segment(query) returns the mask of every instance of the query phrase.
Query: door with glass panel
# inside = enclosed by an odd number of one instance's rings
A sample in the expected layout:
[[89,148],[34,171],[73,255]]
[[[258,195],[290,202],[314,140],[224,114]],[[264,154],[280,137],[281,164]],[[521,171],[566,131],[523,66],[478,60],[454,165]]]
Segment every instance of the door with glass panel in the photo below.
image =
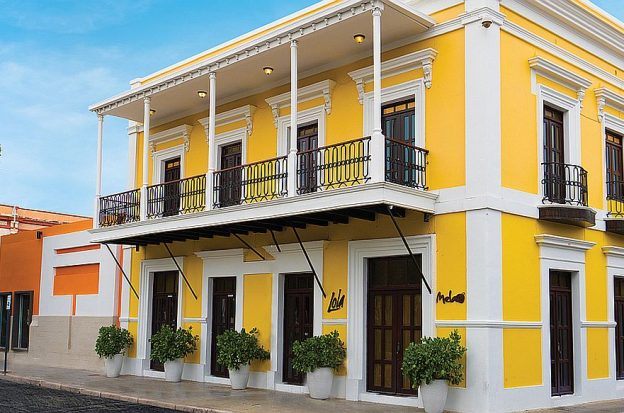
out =
[[218,278],[213,278],[212,311],[211,363],[211,375],[221,377],[229,377],[229,373],[227,367],[217,363],[217,336],[228,330],[235,329],[236,295],[236,277],[220,277]]
[[[152,305],[152,314],[151,333],[152,335],[159,331],[164,325],[168,325],[174,329],[177,329],[178,300],[178,271],[168,271],[166,272],[158,272],[154,273],[153,278]],[[164,371],[164,364],[152,360],[149,367],[153,370]]]
[[616,325],[615,330],[616,363],[616,377],[619,381],[624,379],[624,278],[615,277],[614,280],[614,313]]
[[[623,137],[611,131],[606,131],[606,152],[605,156],[606,166],[607,194],[608,199],[620,202],[624,199],[624,169],[623,164],[624,160],[623,155]],[[621,210],[622,208],[617,209]]]
[[299,126],[297,132],[298,169],[298,191],[300,194],[314,192],[317,190],[317,175],[318,151],[315,150],[318,149],[318,122],[313,122]]
[[7,333],[8,335],[7,327],[10,322],[10,312],[6,309],[8,297],[10,296],[10,293],[1,293],[0,296],[0,348],[5,348],[7,344]]
[[166,161],[164,167],[165,168],[164,175],[164,207],[163,216],[171,216],[178,215],[180,207],[180,183],[179,181],[181,177],[181,162],[179,157]]
[[422,337],[422,303],[421,280],[414,264],[409,256],[399,256],[368,259],[367,337],[367,391],[393,395],[414,395],[417,391],[412,388],[409,380],[402,373],[403,352],[410,343],[417,341]]
[[552,396],[559,396],[574,393],[573,344],[572,298],[571,278],[571,274],[567,272],[557,271],[550,271],[550,330],[551,376]]
[[543,113],[543,130],[544,142],[543,146],[544,178],[544,198],[551,202],[565,204],[566,202],[566,177],[565,162],[564,139],[564,113],[551,107],[545,106]]
[[416,133],[415,114],[415,103],[414,99],[410,99],[385,105],[382,108],[382,132],[386,138],[386,180],[392,182],[408,186],[412,186],[412,182],[417,179],[418,167],[418,153],[414,150]]
[[283,351],[283,360],[282,382],[290,384],[301,385],[303,382],[303,374],[293,369],[293,353],[292,349],[295,341],[302,341],[313,336],[314,292],[314,275],[309,273],[286,274],[284,284],[284,298]]
[[219,194],[219,206],[224,207],[241,204],[241,199],[242,169],[240,168],[242,161],[242,142],[237,142],[231,144],[225,145],[221,147],[220,171]]
[[11,337],[12,341],[12,348],[17,349],[28,349],[29,343],[29,329],[32,319],[33,291],[27,292],[17,292],[14,294],[13,313],[13,325]]

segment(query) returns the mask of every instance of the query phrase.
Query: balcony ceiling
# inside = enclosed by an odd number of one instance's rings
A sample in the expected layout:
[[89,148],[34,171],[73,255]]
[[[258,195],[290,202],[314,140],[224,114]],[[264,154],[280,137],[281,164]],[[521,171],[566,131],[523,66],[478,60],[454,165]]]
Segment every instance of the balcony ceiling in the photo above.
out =
[[[301,78],[372,56],[373,37],[372,30],[372,13],[357,2],[346,2],[351,8],[343,11],[339,21],[326,27],[317,28],[299,37],[298,69]],[[143,121],[143,101],[140,92],[150,90],[145,95],[151,96],[151,107],[157,111],[152,118],[152,125],[162,124],[180,117],[208,110],[208,99],[200,99],[197,94],[198,90],[208,90],[209,80],[208,76],[210,61],[200,63],[207,67],[202,73],[196,69],[192,76],[190,68],[184,69],[190,73],[186,78],[178,78],[173,86],[171,77],[185,73],[180,71],[92,106],[90,110],[139,122]],[[289,83],[290,75],[290,45],[287,37],[282,37],[281,43],[239,61],[232,62],[217,69],[217,106]],[[408,39],[425,31],[434,24],[431,19],[399,3],[391,2],[392,8],[386,2],[382,16],[382,48],[388,50],[397,47]],[[367,37],[363,44],[357,44],[352,37],[360,33]],[[257,43],[249,42],[247,50],[257,45],[262,47],[267,43],[264,38]],[[274,67],[273,75],[266,76],[261,69],[266,66]],[[288,27],[283,36],[293,32],[300,33],[297,25]],[[308,19],[305,23],[309,29],[311,23]],[[220,54],[222,59],[228,55]],[[322,21],[324,16],[318,16]],[[369,6],[370,2],[363,3]]]

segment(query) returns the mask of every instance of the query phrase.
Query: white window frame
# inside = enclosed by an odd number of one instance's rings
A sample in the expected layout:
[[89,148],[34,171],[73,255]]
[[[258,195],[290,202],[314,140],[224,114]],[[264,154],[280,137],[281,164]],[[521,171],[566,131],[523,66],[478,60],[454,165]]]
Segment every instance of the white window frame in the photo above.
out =
[[[425,149],[425,95],[424,90],[425,86],[423,77],[418,79],[392,86],[383,88],[381,92],[382,98],[382,105],[391,102],[409,98],[413,96],[415,104],[415,145]],[[368,92],[363,94],[363,132],[364,136],[371,136],[373,131],[373,115],[374,111],[373,92]]]
[[[366,313],[367,305],[366,260],[370,258],[406,255],[408,253],[400,237],[391,239],[378,239],[349,242],[348,253],[348,294],[347,357],[347,375],[346,396],[347,400],[422,407],[422,402],[419,396],[415,397],[399,397],[382,395],[366,392],[366,365],[367,361],[366,340]],[[436,292],[435,259],[435,235],[424,235],[407,237],[407,241],[413,253],[422,255],[422,270],[432,290]],[[430,295],[423,283],[422,288],[422,336],[435,336],[435,298],[433,292]]]
[[564,162],[570,164],[581,166],[581,138],[580,134],[581,128],[581,102],[555,90],[541,84],[536,85],[537,91],[537,130],[538,172],[538,185],[540,198],[544,196],[542,180],[544,172],[543,167],[544,158],[543,154],[544,140],[543,124],[544,118],[544,109],[546,105],[562,111],[564,114],[563,122],[564,126]]
[[152,156],[153,160],[153,174],[152,185],[160,184],[164,183],[165,171],[165,163],[170,160],[179,157],[180,159],[180,180],[185,178],[184,170],[185,172],[185,145],[181,144],[173,147],[153,152]]
[[[602,144],[602,161],[603,185],[603,207],[607,213],[608,206],[607,197],[608,191],[606,175],[606,132],[609,130],[621,135],[624,137],[624,120],[612,115],[608,113],[604,113],[603,116],[601,128]],[[624,150],[623,155],[624,157]],[[624,165],[624,158],[623,163]]]
[[223,147],[237,142],[241,142],[241,165],[245,165],[247,162],[247,142],[248,134],[246,128],[239,128],[231,131],[225,132],[215,135],[215,145],[217,149],[217,155],[216,160],[217,170],[221,170],[221,153]]
[[[137,352],[136,356],[140,364],[140,372],[145,376],[164,378],[164,373],[154,371],[150,369],[150,352],[149,339],[151,336],[152,312],[152,297],[154,273],[158,272],[173,271],[178,272],[178,286],[177,323],[178,327],[181,327],[183,323],[183,305],[184,289],[183,278],[174,262],[169,258],[157,259],[145,260],[141,262],[140,279],[140,296],[142,298],[139,302]],[[181,269],[184,268],[184,257],[174,257]]]
[[624,248],[613,246],[606,246],[601,249],[606,256],[607,264],[607,321],[606,325],[609,329],[608,339],[609,341],[609,376],[615,383],[616,391],[619,399],[624,396],[624,380],[618,380],[616,376],[616,366],[617,358],[615,344],[615,329],[616,325],[614,309],[614,280],[617,278],[624,278]]
[[[325,146],[326,138],[326,110],[324,106],[318,106],[298,112],[297,118],[298,126],[300,126],[314,121],[318,122],[318,147]],[[278,156],[286,156],[288,151],[290,122],[290,116],[282,116],[277,119],[277,152]]]

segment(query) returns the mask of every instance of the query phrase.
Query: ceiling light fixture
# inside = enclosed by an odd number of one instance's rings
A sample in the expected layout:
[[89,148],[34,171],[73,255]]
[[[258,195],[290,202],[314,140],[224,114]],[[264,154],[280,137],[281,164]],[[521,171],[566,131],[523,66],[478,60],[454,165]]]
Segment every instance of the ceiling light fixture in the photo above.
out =
[[267,66],[263,68],[263,72],[268,76],[272,74],[274,70],[272,67]]
[[356,43],[361,44],[365,41],[366,38],[364,34],[357,34],[353,37]]
[[197,95],[202,99],[206,98],[208,94],[207,92],[203,90],[199,90],[198,92],[197,90]]
[[156,112],[156,110],[154,109],[150,109],[150,116],[153,116]]

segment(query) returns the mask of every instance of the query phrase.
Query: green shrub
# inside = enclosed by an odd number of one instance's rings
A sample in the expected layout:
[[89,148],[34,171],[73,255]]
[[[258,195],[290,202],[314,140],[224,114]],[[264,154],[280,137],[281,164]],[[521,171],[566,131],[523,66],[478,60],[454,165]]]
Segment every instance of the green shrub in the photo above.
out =
[[423,383],[428,384],[435,380],[447,380],[451,385],[456,385],[460,384],[463,378],[463,367],[461,360],[467,349],[460,344],[461,337],[456,329],[448,337],[438,337],[434,338],[426,337],[422,338],[419,343],[411,342],[404,352],[402,370],[405,375],[410,379],[413,387],[416,388]]
[[309,338],[301,342],[296,340],[293,344],[293,351],[294,355],[293,362],[293,368],[302,373],[312,372],[318,368],[331,368],[335,370],[341,366],[346,356],[346,351],[343,343],[340,339],[337,330],[328,334]]
[[198,336],[193,336],[191,327],[187,330],[179,327],[176,331],[170,325],[164,325],[150,340],[152,347],[150,357],[153,360],[162,363],[173,361],[191,354],[197,349],[197,344]]
[[133,339],[128,330],[122,329],[115,325],[105,326],[100,328],[97,340],[95,346],[95,351],[100,358],[111,358],[118,354],[125,354],[126,350],[133,344]]
[[237,370],[242,366],[249,364],[252,360],[268,360],[271,354],[261,346],[258,341],[259,331],[254,327],[248,334],[243,328],[239,333],[235,330],[227,330],[217,337],[217,363],[227,367],[229,369]]

